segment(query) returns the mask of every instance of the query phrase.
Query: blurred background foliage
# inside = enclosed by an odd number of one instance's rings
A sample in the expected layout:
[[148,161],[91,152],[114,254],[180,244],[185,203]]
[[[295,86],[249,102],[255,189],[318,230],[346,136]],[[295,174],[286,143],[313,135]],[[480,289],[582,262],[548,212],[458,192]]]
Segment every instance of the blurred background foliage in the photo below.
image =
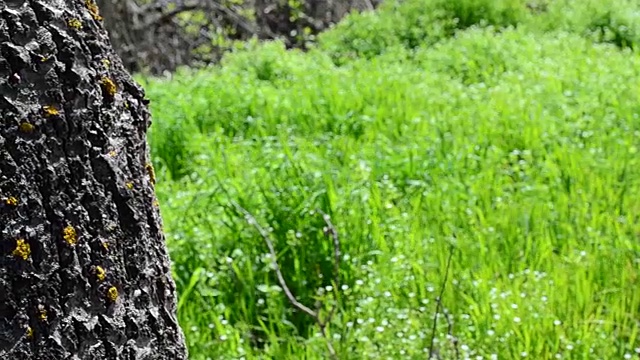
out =
[[113,45],[130,71],[157,74],[173,70],[182,65],[195,66],[218,62],[225,51],[231,50],[241,41],[252,39],[265,40],[281,40],[290,48],[305,48],[314,41],[318,33],[329,28],[352,11],[373,10],[382,0],[154,0],[96,0],[103,14]]

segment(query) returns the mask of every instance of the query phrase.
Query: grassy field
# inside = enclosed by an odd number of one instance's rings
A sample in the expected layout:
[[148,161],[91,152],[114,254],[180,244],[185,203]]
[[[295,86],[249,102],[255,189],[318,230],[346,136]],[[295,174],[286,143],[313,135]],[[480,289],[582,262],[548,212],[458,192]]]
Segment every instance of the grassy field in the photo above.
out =
[[[179,291],[179,318],[185,332],[192,359],[328,359],[326,340],[332,343],[340,359],[427,359],[431,346],[443,359],[633,359],[640,353],[640,158],[640,56],[634,51],[640,38],[640,6],[628,1],[470,1],[408,0],[398,7],[390,1],[376,13],[353,15],[318,39],[317,47],[306,53],[285,50],[280,43],[246,44],[246,49],[228,54],[221,66],[195,71],[180,71],[170,79],[140,79],[150,97],[154,121],[149,138],[158,175],[157,188]],[[329,309],[335,298],[338,306],[324,338],[313,319],[292,307],[278,285],[265,241],[238,209],[247,209],[272,235],[281,269],[293,293],[307,306]],[[335,284],[332,240],[318,211],[329,213],[341,240],[340,284]]]

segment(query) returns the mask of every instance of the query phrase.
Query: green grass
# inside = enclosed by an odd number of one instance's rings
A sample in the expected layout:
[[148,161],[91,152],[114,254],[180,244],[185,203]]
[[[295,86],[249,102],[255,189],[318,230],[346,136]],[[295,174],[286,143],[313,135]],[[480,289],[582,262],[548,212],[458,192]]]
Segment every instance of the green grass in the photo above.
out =
[[[221,66],[177,73],[172,80],[141,79],[151,101],[154,122],[149,136],[159,179],[157,189],[179,292],[179,318],[187,337],[191,359],[327,359],[325,342],[313,320],[290,307],[271,270],[265,242],[235,209],[234,202],[249,210],[273,234],[281,267],[292,291],[307,305],[328,300],[333,272],[331,240],[323,233],[324,222],[315,209],[329,213],[341,236],[344,257],[340,269],[339,311],[331,322],[330,337],[341,359],[426,359],[438,293],[451,247],[455,248],[436,333],[436,349],[445,358],[455,358],[454,335],[461,358],[538,359],[622,359],[638,352],[640,324],[640,222],[640,163],[637,152],[640,139],[640,62],[632,30],[621,31],[630,41],[615,41],[588,30],[606,14],[618,23],[638,9],[625,1],[584,2],[582,7],[556,0],[542,13],[502,11],[524,3],[520,1],[491,2],[490,20],[476,14],[475,2],[457,1],[450,8],[439,6],[440,18],[421,18],[418,5],[438,6],[443,2],[410,0],[400,8],[388,5],[375,14],[354,15],[320,38],[320,44],[310,52],[286,51],[280,43],[253,44],[246,50],[228,54]],[[374,51],[358,51],[381,29],[400,29]],[[390,26],[404,11],[419,20]],[[448,27],[461,8],[469,23]],[[445,32],[421,32],[425,20]],[[407,31],[417,35],[405,43]]]

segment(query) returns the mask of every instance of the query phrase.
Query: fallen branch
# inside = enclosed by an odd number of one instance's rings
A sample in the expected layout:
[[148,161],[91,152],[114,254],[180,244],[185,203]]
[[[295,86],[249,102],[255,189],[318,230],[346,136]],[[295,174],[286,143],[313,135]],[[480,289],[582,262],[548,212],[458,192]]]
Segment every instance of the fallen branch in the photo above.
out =
[[[444,278],[441,286],[439,295],[436,301],[436,306],[435,313],[433,319],[432,332],[432,336],[430,341],[429,352],[429,359],[432,359],[434,352],[434,345],[436,333],[437,324],[438,320],[438,315],[442,306],[442,297],[444,293],[448,279],[452,257],[454,252],[454,247],[452,246],[449,253],[446,265]],[[450,326],[448,331],[451,331],[451,324],[448,318],[447,320]]]
[[260,225],[252,214],[235,202],[231,202],[239,212],[243,214],[247,222],[257,230],[265,242],[269,250],[273,265],[279,284],[288,300],[293,306],[313,318],[318,325],[326,343],[327,349],[332,359],[337,360],[338,356],[327,334],[327,327],[331,320],[337,309],[337,293],[339,286],[339,277],[340,245],[337,231],[331,222],[329,216],[321,212],[326,225],[325,234],[331,234],[333,242],[335,261],[335,280],[334,292],[335,300],[328,315],[323,319],[320,315],[319,311],[315,311],[301,303],[297,299],[290,290],[283,275],[277,260],[277,256],[274,245],[269,233]]

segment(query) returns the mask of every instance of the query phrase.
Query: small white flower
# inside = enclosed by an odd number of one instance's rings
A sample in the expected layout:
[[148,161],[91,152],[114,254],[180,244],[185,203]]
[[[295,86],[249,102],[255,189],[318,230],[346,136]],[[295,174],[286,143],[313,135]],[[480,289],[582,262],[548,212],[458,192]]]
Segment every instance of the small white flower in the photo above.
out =
[[514,322],[519,323],[521,322],[521,319],[518,317],[514,317]]
[[558,326],[561,325],[561,321],[559,320],[554,320],[554,325]]
[[511,304],[512,309],[517,309],[518,307],[518,305],[514,303],[515,304]]
[[495,331],[491,329],[487,331],[487,335],[489,336],[493,336],[495,333]]
[[376,331],[378,332],[382,332],[384,331],[384,327],[380,326],[378,326],[377,328],[376,326]]
[[521,351],[521,356],[524,357],[526,357],[528,355],[527,352],[523,351],[522,353]]

